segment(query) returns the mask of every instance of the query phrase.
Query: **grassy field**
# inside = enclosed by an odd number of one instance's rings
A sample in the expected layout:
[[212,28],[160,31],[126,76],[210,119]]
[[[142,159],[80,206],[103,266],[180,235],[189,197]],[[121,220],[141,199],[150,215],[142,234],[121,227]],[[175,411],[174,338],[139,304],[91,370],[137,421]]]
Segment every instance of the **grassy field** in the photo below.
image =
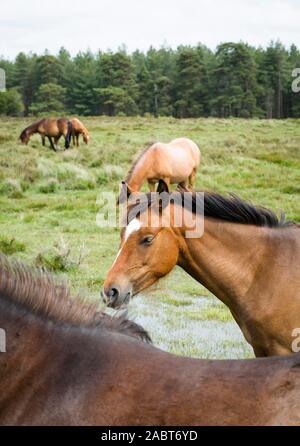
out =
[[[83,120],[91,132],[92,138],[90,145],[57,153],[42,147],[39,136],[34,136],[28,146],[18,144],[18,134],[31,120],[0,118],[0,250],[10,255],[19,257],[32,264],[43,265],[53,270],[56,275],[67,278],[73,289],[92,299],[99,299],[99,292],[106,274],[117,252],[119,240],[119,229],[102,229],[96,226],[97,200],[100,191],[113,190],[117,193],[119,183],[124,177],[132,159],[141,148],[151,141],[159,140],[167,141],[175,137],[188,136],[198,143],[202,152],[202,164],[196,187],[225,192],[233,191],[257,204],[265,205],[276,211],[284,210],[289,218],[300,222],[300,121],[218,120],[214,119],[178,120],[167,118],[156,119],[136,118],[88,118]],[[156,345],[178,354],[207,358],[232,358],[251,357],[252,353],[226,307],[205,289],[178,268],[160,283],[158,287],[135,299],[130,306],[130,314],[150,331]]]

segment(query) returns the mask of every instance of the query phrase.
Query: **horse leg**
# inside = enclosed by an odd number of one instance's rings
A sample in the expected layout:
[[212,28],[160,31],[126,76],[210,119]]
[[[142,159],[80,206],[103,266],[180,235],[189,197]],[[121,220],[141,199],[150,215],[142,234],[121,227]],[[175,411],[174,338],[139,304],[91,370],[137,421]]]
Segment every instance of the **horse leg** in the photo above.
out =
[[196,170],[195,168],[189,178],[189,186],[191,190],[193,190],[196,180]]
[[57,151],[54,145],[51,137],[49,135],[48,138],[50,145],[51,149],[56,152]]
[[148,181],[148,185],[149,187],[150,193],[154,193],[156,190],[156,183],[152,181]]
[[45,146],[45,136],[42,135],[41,137],[42,141],[42,146]]
[[171,181],[171,179],[169,178],[162,178],[162,179],[166,184],[168,188],[169,189],[170,189]]
[[54,140],[55,144],[57,150],[58,148],[58,143],[61,136],[61,135],[54,137]]
[[76,146],[79,147],[79,134],[76,134]]
[[179,187],[182,187],[184,189],[190,189],[189,182],[188,180],[184,181],[179,183]]

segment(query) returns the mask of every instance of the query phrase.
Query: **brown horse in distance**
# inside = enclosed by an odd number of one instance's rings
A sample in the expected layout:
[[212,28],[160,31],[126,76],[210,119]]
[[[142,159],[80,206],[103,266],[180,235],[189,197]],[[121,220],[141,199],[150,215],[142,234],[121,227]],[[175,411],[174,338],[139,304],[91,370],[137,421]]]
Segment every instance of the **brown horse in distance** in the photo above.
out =
[[[266,356],[287,354],[291,353],[295,329],[300,328],[300,226],[278,219],[274,213],[264,208],[258,208],[234,196],[228,198],[214,193],[206,193],[201,196],[204,212],[198,214],[195,209],[198,195],[185,190],[175,193],[177,200],[172,201],[165,183],[161,181],[159,191],[167,195],[168,201],[163,210],[158,205],[158,194],[146,194],[146,201],[141,210],[141,205],[132,205],[129,209],[129,220],[126,229],[122,231],[120,250],[104,284],[104,299],[111,307],[117,307],[127,302],[134,295],[147,288],[171,271],[176,264],[180,266],[228,306],[234,318],[240,327],[247,341],[252,345],[256,356]],[[188,225],[183,221],[182,225],[175,226],[174,221],[176,215],[180,215],[184,212],[195,222],[204,224],[204,233],[195,238],[187,237]],[[154,226],[148,223],[157,215],[159,222]]]
[[300,355],[286,357],[233,361],[212,361],[183,358],[162,351],[142,341],[149,339],[142,328],[123,318],[112,318],[97,311],[97,307],[72,298],[65,287],[54,283],[49,277],[39,273],[34,273],[22,264],[14,264],[0,257],[0,326],[6,333],[6,353],[0,353],[0,426],[48,426],[89,425],[99,426],[150,425],[182,426],[197,425],[300,425]]
[[[143,185],[147,181],[151,192],[155,192],[155,186],[162,178],[168,185],[173,184],[179,184],[192,189],[196,180],[196,173],[201,161],[201,154],[199,148],[194,142],[187,138],[178,138],[167,144],[157,142],[144,149],[132,166],[124,183],[130,192],[139,192]],[[120,196],[118,201],[122,202],[122,196]]]
[[57,119],[53,118],[45,118],[35,122],[23,130],[20,136],[20,139],[22,143],[27,145],[32,135],[38,133],[42,136],[42,143],[45,147],[45,140],[47,136],[52,150],[57,151],[57,145],[60,138],[64,135],[65,141],[65,149],[68,149],[70,146],[73,129],[72,122],[65,118],[61,118]]
[[79,136],[82,135],[84,143],[88,144],[90,140],[90,135],[87,129],[79,119],[75,118],[74,117],[71,121],[73,128],[72,137],[73,141],[73,145],[79,147]]

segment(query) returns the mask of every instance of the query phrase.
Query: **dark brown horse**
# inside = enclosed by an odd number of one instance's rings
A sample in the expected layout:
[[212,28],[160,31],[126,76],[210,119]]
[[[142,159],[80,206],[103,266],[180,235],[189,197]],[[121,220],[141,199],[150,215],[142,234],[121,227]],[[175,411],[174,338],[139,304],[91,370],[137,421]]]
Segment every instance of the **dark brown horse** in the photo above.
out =
[[45,118],[35,122],[23,130],[20,136],[20,139],[22,143],[27,145],[32,135],[38,133],[42,136],[42,143],[45,147],[45,138],[47,137],[51,146],[52,150],[57,151],[57,145],[60,138],[64,135],[65,141],[65,149],[68,149],[70,146],[72,135],[73,129],[72,122],[66,118],[62,118],[56,119],[52,118],[48,119]]
[[39,273],[34,273],[22,264],[14,264],[0,257],[0,328],[6,332],[6,353],[0,353],[0,425],[149,425],[300,425],[300,355],[278,358],[235,361],[211,361],[182,358],[161,351],[142,341],[150,339],[142,328],[123,318],[112,318],[96,311],[97,307],[71,297],[65,287],[54,283],[49,277]]
[[[104,300],[115,308],[127,302],[129,298],[151,285],[171,271],[177,264],[207,288],[228,306],[248,342],[252,345],[256,356],[265,356],[287,354],[291,353],[296,329],[300,327],[300,226],[278,219],[273,212],[263,208],[258,208],[234,196],[226,197],[214,193],[194,194],[184,189],[176,193],[177,200],[171,200],[166,184],[161,180],[159,192],[165,192],[167,202],[163,209],[157,205],[158,194],[147,195],[144,205],[131,206],[128,224],[121,234],[121,245],[119,253],[109,273],[104,285]],[[192,225],[204,226],[204,232],[192,238],[187,235],[190,230],[187,221]],[[175,218],[184,214],[189,217],[176,226]],[[196,210],[197,197],[201,199],[200,213]],[[151,224],[156,218],[157,224]]]

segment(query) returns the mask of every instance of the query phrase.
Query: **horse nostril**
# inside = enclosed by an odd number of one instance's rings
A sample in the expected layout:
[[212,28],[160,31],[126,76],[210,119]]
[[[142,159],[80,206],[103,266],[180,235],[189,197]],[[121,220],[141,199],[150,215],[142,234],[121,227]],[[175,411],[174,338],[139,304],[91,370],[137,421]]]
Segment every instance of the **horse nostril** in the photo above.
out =
[[119,297],[119,293],[120,294],[118,289],[113,287],[109,289],[108,293],[108,297],[115,299],[117,299]]

